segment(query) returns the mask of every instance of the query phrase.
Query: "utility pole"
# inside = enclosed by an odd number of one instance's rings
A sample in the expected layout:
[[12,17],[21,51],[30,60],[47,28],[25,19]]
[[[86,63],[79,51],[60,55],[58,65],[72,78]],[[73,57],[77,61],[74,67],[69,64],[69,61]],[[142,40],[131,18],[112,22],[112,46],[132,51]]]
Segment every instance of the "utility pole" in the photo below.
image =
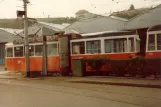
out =
[[24,10],[25,14],[24,15],[24,32],[25,38],[24,36],[25,48],[25,52],[26,66],[26,77],[29,77],[30,75],[30,69],[29,56],[29,49],[28,36],[28,24],[27,11],[27,3],[29,3],[29,1],[27,0],[23,0],[24,6]]

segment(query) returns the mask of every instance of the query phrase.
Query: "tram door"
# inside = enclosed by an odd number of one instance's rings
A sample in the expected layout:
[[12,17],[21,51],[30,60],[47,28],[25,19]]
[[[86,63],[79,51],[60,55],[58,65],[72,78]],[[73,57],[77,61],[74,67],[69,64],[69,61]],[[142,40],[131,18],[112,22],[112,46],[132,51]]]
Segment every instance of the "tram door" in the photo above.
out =
[[70,68],[69,61],[69,51],[68,47],[69,49],[68,38],[67,36],[61,36],[63,37],[59,37],[59,50],[60,64],[60,70],[62,75],[68,75],[69,73]]

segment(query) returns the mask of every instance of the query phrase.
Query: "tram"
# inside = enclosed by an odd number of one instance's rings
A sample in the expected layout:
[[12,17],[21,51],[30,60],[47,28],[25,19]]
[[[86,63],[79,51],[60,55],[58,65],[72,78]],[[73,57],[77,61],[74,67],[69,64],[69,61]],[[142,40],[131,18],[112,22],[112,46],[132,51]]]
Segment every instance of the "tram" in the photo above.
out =
[[[124,74],[132,71],[129,68],[130,63],[129,62],[130,59],[140,56],[140,49],[142,42],[140,38],[141,35],[137,34],[136,30],[129,31],[107,31],[94,33],[82,34],[66,34],[62,33],[57,36],[56,35],[52,36],[46,36],[47,38],[46,45],[45,43],[47,56],[46,57],[46,68],[48,73],[58,73],[65,72],[68,74],[73,72],[73,59],[83,59],[85,64],[85,71],[88,75],[88,73],[95,73],[99,71],[105,74],[108,74],[113,71],[121,71],[124,76]],[[148,60],[146,65],[143,65],[144,71],[152,72],[154,71],[160,74],[161,66],[161,29],[161,25],[149,28],[146,37],[143,38],[146,39],[146,49],[145,54],[144,59]],[[25,71],[25,60],[24,43],[20,41],[14,41],[16,42],[6,44],[6,62],[5,66],[6,70],[11,71]],[[42,72],[43,64],[43,53],[44,53],[43,49],[44,45],[43,42],[42,37],[33,37],[35,38],[30,38],[29,42],[30,68],[30,72],[34,72],[38,73]],[[107,60],[97,69],[93,69],[91,65],[87,59],[96,59],[98,58]],[[98,62],[95,66],[99,66]],[[112,65],[116,65],[113,68]],[[137,68],[137,66],[134,67]]]
[[[121,68],[126,69],[127,63],[126,63],[129,58],[132,57],[137,56],[140,51],[140,42],[139,35],[137,35],[135,31],[116,31],[112,32],[106,31],[108,32],[99,32],[95,33],[83,34],[81,38],[74,39],[70,41],[71,59],[71,60],[77,58],[90,59],[94,60],[99,58],[108,62],[103,64],[102,64],[100,68],[98,69],[93,69],[89,64],[87,61],[86,66],[86,74],[88,74],[97,73],[98,71],[105,74],[110,74],[108,73],[112,71],[112,68],[110,68],[110,64],[108,60],[112,60],[113,61],[113,65],[117,63],[118,63],[123,67]],[[95,66],[99,66],[98,64],[94,65]]]
[[[18,40],[11,43],[7,43],[6,46],[6,62],[5,66],[6,70],[11,71],[25,71],[25,52],[24,43],[22,39],[20,40]],[[43,65],[43,46],[42,37],[38,37],[34,38],[30,38],[29,41],[29,52],[30,72],[39,73],[42,71]],[[47,36],[47,40],[46,45],[47,49],[47,71],[52,72],[59,72],[60,70],[60,61],[58,51],[58,40],[52,36]]]

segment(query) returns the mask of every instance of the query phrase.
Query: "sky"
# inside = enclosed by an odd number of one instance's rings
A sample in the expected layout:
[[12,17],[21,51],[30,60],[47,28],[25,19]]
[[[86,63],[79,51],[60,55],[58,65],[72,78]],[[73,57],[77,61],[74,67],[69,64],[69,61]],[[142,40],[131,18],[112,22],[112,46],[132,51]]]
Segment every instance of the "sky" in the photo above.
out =
[[[161,4],[161,0],[29,0],[30,2],[28,5],[28,17],[37,18],[41,18],[50,16],[51,17],[74,17],[76,12],[79,10],[84,9],[92,13],[94,13],[102,15],[107,15],[111,12],[122,11],[120,10],[128,9],[132,3],[136,8],[155,6]],[[23,4],[22,0],[0,0],[0,18],[16,18],[16,11],[19,10],[23,10]]]

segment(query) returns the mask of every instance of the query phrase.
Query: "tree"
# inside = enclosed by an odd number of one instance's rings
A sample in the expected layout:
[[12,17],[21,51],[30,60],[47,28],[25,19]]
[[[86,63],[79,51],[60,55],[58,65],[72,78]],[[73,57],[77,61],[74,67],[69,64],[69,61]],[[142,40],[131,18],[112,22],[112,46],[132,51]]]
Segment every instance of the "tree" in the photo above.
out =
[[135,8],[133,4],[131,4],[129,10],[134,10]]

